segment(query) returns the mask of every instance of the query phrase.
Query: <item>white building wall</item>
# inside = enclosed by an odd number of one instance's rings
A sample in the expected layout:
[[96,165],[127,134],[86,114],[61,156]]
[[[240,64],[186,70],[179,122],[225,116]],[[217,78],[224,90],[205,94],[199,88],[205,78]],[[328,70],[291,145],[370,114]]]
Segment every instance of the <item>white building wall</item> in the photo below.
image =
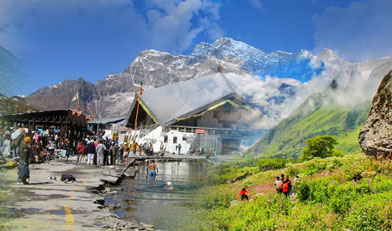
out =
[[[192,141],[196,135],[194,133],[180,132],[181,131],[172,130],[168,132],[163,132],[161,126],[152,131],[144,137],[135,139],[138,144],[150,143],[150,141],[153,145],[154,152],[159,151],[161,143],[165,144],[164,145],[164,150],[170,153],[178,154],[178,150],[176,150],[176,146],[181,143],[181,154],[187,154],[190,149]],[[165,136],[167,136],[167,142],[164,142]],[[178,142],[174,143],[175,137],[176,137]],[[182,139],[185,137],[185,140]]]

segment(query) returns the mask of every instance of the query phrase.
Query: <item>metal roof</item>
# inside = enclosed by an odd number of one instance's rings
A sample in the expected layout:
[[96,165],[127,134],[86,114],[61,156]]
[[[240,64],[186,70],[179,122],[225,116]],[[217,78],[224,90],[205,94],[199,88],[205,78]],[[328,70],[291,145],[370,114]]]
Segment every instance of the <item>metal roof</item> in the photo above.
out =
[[[204,110],[209,107],[233,96],[236,92],[228,79],[232,75],[238,75],[233,73],[216,73],[205,76],[164,86],[157,88],[152,88],[145,91],[141,97],[141,103],[144,108],[147,109],[157,122],[162,125],[174,123],[178,118],[185,117],[190,114],[195,114]],[[132,107],[136,104],[133,102]]]
[[106,118],[96,119],[88,120],[87,124],[103,124],[114,123],[118,123],[125,120],[127,118],[125,117],[116,117],[114,118]]

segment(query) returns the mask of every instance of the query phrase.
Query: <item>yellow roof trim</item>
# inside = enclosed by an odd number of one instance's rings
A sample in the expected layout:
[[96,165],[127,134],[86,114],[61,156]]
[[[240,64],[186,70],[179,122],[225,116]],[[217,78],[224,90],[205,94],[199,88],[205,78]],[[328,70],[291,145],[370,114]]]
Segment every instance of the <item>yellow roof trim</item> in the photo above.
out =
[[202,115],[209,111],[213,110],[224,105],[224,104],[228,103],[235,107],[239,107],[240,105],[237,104],[231,100],[227,99],[229,100],[225,100],[214,105],[210,107],[206,110],[198,114],[191,115],[187,117],[183,118],[176,118],[176,121],[180,121],[189,119],[193,117],[197,117]]
[[142,107],[146,112],[153,120],[156,124],[160,124],[159,123],[158,121],[148,109],[147,107],[139,97],[138,99],[137,99]]

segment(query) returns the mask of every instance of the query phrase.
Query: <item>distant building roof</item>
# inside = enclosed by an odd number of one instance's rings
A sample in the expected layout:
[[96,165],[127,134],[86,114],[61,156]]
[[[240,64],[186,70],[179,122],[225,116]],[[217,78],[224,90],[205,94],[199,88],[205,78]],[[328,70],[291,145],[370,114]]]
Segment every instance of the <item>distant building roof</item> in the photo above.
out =
[[[141,97],[141,105],[154,120],[157,123],[162,125],[175,123],[176,119],[183,118],[193,114],[196,114],[231,97],[237,93],[228,79],[232,75],[237,75],[233,73],[216,73],[205,76],[160,87],[146,90]],[[136,104],[137,97],[136,96],[132,104],[130,112],[131,113]],[[130,116],[128,118],[129,121]]]
[[106,118],[96,119],[88,120],[87,124],[103,124],[116,123],[116,124],[126,120],[126,117],[117,117],[113,118]]
[[68,124],[72,121],[73,126],[83,127],[87,126],[86,116],[81,114],[81,112],[76,112],[72,110],[55,110],[51,111],[32,112],[28,113],[21,113],[10,115],[4,115],[1,117],[12,122],[23,123],[27,124],[30,123],[37,125],[53,125]]

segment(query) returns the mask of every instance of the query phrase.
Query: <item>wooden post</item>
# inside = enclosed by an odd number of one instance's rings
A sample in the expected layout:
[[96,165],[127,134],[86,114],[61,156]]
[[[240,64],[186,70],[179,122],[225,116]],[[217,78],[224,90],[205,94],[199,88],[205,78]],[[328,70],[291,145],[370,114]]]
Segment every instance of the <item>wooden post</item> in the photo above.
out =
[[137,105],[136,112],[135,121],[134,128],[135,132],[134,130],[133,144],[135,144],[136,137],[137,123],[139,110],[140,104],[140,98],[143,93],[142,84],[141,82],[140,86],[139,93],[137,101]]

